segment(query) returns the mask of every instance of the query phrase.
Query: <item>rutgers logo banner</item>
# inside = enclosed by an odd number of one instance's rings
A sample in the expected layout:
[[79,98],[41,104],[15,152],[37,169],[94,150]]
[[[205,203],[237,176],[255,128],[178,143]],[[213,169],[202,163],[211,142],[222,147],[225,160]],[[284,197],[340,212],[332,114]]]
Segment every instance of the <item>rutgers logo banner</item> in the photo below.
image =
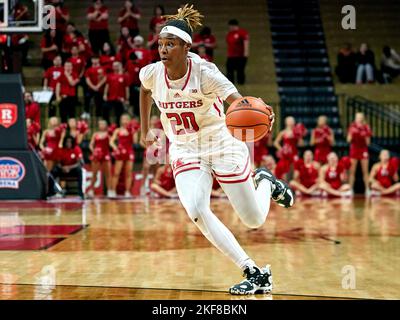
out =
[[16,104],[6,103],[4,104],[0,104],[0,126],[2,126],[6,128],[10,127],[16,123],[18,117],[17,106]]

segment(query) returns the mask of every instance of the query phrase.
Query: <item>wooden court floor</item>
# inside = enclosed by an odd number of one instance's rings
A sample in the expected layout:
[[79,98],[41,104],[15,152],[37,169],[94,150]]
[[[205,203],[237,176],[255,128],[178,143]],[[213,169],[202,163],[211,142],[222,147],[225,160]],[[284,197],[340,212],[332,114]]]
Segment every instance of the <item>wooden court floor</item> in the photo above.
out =
[[258,264],[271,263],[275,286],[273,294],[253,297],[235,297],[225,293],[229,286],[242,280],[241,274],[234,264],[208,243],[192,223],[177,200],[150,200],[146,199],[81,201],[73,198],[43,202],[0,202],[0,299],[240,299],[400,299],[400,199],[391,198],[371,199],[299,199],[292,209],[286,210],[274,205],[271,209],[265,225],[257,230],[249,230],[238,219],[227,200],[212,200],[212,209],[231,230],[245,249]]

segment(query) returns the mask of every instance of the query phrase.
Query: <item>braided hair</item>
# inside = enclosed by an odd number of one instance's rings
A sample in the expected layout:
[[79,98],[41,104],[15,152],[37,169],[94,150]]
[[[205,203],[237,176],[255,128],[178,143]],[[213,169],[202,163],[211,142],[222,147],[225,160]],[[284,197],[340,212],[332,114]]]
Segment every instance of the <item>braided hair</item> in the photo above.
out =
[[184,4],[184,7],[178,9],[177,14],[173,15],[165,15],[162,17],[166,19],[165,26],[173,26],[179,28],[187,33],[191,36],[196,27],[202,26],[201,20],[204,16],[199,13],[195,8],[194,10],[193,5]]

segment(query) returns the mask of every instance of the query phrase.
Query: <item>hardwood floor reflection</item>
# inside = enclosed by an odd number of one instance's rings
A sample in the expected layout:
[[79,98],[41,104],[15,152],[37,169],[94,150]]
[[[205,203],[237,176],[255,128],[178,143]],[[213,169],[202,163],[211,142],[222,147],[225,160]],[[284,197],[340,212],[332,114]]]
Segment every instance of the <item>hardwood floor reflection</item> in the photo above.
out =
[[[189,219],[178,201],[138,199],[113,201],[99,200],[81,202],[72,198],[65,201],[5,203],[0,204],[0,248],[9,248],[0,250],[0,299],[238,299],[225,293],[229,286],[241,280],[241,272],[206,240]],[[286,210],[277,206],[272,207],[265,225],[257,230],[249,230],[241,223],[227,200],[212,200],[212,209],[234,234],[247,252],[260,264],[271,263],[275,285],[273,296],[261,296],[254,299],[279,299],[366,298],[389,299],[400,298],[400,200],[395,198],[369,199],[324,199],[300,199],[292,209]],[[42,250],[21,249],[21,245],[32,242],[47,239],[52,246]]]

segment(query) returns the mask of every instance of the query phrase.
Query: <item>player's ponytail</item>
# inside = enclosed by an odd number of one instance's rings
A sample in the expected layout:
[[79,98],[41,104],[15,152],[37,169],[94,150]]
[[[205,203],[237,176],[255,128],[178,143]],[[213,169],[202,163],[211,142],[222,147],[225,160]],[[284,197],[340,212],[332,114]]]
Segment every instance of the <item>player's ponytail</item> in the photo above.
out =
[[204,16],[200,14],[199,10],[194,9],[192,5],[185,4],[184,7],[178,9],[177,14],[173,15],[165,15],[163,16],[166,20],[165,26],[171,26],[176,27],[187,33],[191,36],[193,31],[199,26],[203,26],[202,25],[201,21]]

